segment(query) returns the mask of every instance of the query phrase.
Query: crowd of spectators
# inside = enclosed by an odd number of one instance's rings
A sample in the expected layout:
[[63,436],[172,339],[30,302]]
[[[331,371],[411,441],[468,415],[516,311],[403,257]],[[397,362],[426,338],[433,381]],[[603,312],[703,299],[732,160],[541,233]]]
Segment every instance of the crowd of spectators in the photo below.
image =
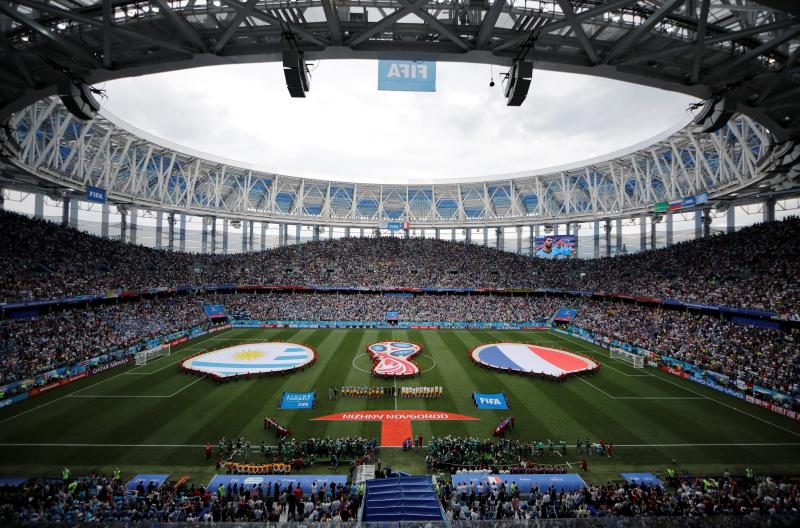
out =
[[521,322],[547,320],[564,303],[563,299],[552,297],[519,297],[483,295],[418,295],[411,297],[385,296],[378,294],[365,294],[276,293],[272,294],[241,295],[220,297],[228,312],[244,318],[250,317],[259,320],[379,321],[385,321],[387,312],[398,312],[402,320],[411,321],[466,322],[483,321]]
[[[121,480],[98,475],[74,480],[37,479],[20,486],[0,488],[0,525],[34,525],[46,522],[58,522],[68,526],[80,523],[199,522],[344,522],[356,520],[363,497],[363,486],[315,482],[308,491],[292,485],[284,487],[268,481],[258,484],[229,485],[211,489],[187,483],[180,484],[169,482],[159,487],[140,485],[136,490],[126,491]],[[795,481],[770,478],[741,478],[725,475],[721,477],[677,477],[667,484],[648,486],[611,482],[568,492],[558,489],[533,487],[529,493],[522,493],[513,485],[506,482],[451,485],[445,482],[440,488],[440,498],[447,521],[511,520],[526,521],[561,518],[650,517],[671,517],[683,523],[690,518],[709,520],[723,515],[762,524],[768,519],[780,526],[790,526],[800,513],[800,485]]]
[[313,483],[311,490],[304,491],[298,486],[283,486],[268,481],[257,485],[229,485],[214,489],[188,484],[167,483],[159,488],[141,486],[132,492],[126,490],[121,481],[98,475],[67,481],[33,480],[20,487],[0,487],[0,526],[35,525],[47,522],[62,523],[66,526],[88,523],[241,522],[275,522],[297,521],[320,522],[353,520],[360,506],[361,497],[356,487],[326,482]]
[[654,309],[641,305],[585,301],[579,310],[576,323],[580,327],[638,347],[696,365],[750,385],[756,385],[790,395],[800,395],[800,336],[797,332],[739,324],[726,319],[676,310]]
[[[512,490],[510,485],[459,485],[456,489],[446,486],[442,495],[442,502],[448,520],[518,520],[523,521],[553,518],[583,518],[661,516],[704,519],[721,515],[740,517],[748,517],[758,525],[764,516],[787,515],[791,517],[780,526],[791,526],[800,512],[800,485],[794,481],[784,481],[768,478],[757,480],[724,476],[720,478],[698,477],[677,479],[670,485],[646,486],[610,483],[597,486],[589,486],[577,491],[567,492],[553,488],[542,489],[535,487],[526,496]],[[680,526],[685,520],[674,525]]]
[[0,385],[23,379],[140,342],[149,338],[207,323],[200,304],[222,304],[230,315],[261,320],[313,320],[383,322],[388,311],[398,312],[401,321],[437,322],[475,321],[514,322],[546,321],[562,306],[576,308],[577,315],[573,323],[582,328],[619,341],[696,365],[750,385],[756,385],[791,395],[800,395],[800,337],[797,332],[741,324],[719,317],[625,302],[576,297],[471,295],[415,295],[407,297],[389,297],[379,294],[270,293],[251,294],[186,295],[77,308],[50,313],[33,318],[0,321]]
[[41,373],[76,364],[80,361],[130,346],[152,337],[156,337],[208,323],[196,298],[190,297],[176,297],[165,300],[149,300],[71,309],[42,315],[38,317],[0,321],[0,385],[23,379],[27,379]]
[[800,219],[794,218],[744,228],[737,232],[676,244],[667,248],[609,258],[548,260],[529,257],[473,244],[426,239],[378,238],[351,238],[317,241],[260,252],[229,255],[196,255],[145,248],[91,236],[78,231],[7,212],[0,212],[5,252],[0,258],[0,301],[52,298],[117,290],[206,284],[315,285],[362,287],[558,288],[613,292],[776,311],[789,318],[800,319],[800,270],[796,264],[800,258]]

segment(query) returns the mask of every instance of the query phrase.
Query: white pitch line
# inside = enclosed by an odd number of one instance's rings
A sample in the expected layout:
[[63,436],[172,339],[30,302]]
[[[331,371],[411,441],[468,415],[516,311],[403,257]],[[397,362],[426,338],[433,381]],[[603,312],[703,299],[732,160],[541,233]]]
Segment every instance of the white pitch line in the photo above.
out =
[[[116,444],[94,443],[0,443],[0,447],[52,447],[56,448],[67,447],[85,447],[118,448],[122,447],[131,448],[139,447],[150,448],[201,448],[205,446],[204,444]],[[676,448],[699,447],[795,447],[800,446],[800,443],[699,443],[695,444],[689,443],[675,443],[673,444],[614,444],[614,448],[662,448],[667,447]],[[399,448],[402,446],[379,446],[390,448]],[[560,455],[559,451],[554,452]]]
[[206,376],[204,375],[199,378],[191,383],[190,383],[184,387],[178,390],[169,396],[168,395],[168,399],[173,397],[187,388],[204,379]]
[[578,376],[577,379],[578,379],[589,385],[607,396],[612,399],[614,399],[614,397],[604,390],[589,382],[582,377]]
[[131,398],[157,398],[166,399],[171,398],[191,386],[203,379],[206,376],[202,376],[170,395],[76,395],[72,394],[67,396],[73,398],[124,398],[122,399]]
[[629,396],[625,397],[617,396],[612,399],[621,400],[703,400],[703,397],[691,397],[657,396]]
[[[646,377],[651,375],[647,373],[641,374],[628,374],[618,369],[603,361],[598,358],[591,358],[597,361],[605,367],[615,371],[625,376],[630,377]],[[566,335],[564,337],[568,338],[572,340],[573,344],[579,346],[582,350],[597,354],[597,351],[587,346],[576,338],[572,336]],[[623,362],[626,366],[628,365]]]
[[[0,424],[2,424],[20,416],[22,416],[34,411],[50,405],[100,384],[111,380],[128,373],[130,371],[125,371],[109,378],[107,378],[91,385],[83,388],[50,401],[4,419],[0,420]],[[209,336],[205,336],[199,339],[202,341],[209,339]]]
[[[159,369],[152,372],[127,372],[123,374],[130,375],[150,375],[155,374],[173,366],[178,363],[185,360],[187,357],[182,357],[177,360],[169,363],[163,367]],[[202,352],[208,349],[200,349],[199,352]],[[140,368],[147,365],[142,365],[136,368]],[[188,351],[185,349],[180,351],[183,352]]]
[[791,430],[743,410],[731,405],[707,396],[699,392],[693,390],[687,387],[685,387],[661,376],[656,376],[651,373],[650,375],[655,378],[674,385],[708,400],[724,406],[767,424],[791,434],[796,437],[800,437],[800,433]]
[[119,398],[124,399],[131,398],[169,398],[169,396],[159,395],[68,395],[67,398]]
[[0,424],[4,423],[18,417],[50,405],[80,392],[82,391],[100,384],[104,382],[118,377],[125,373],[121,373],[105,380],[102,380],[94,384],[79,390],[52,400],[46,403],[37,406],[27,410],[4,419],[0,421]]
[[[800,433],[791,430],[765,419],[743,410],[731,405],[679,384],[662,376],[657,376],[654,374],[649,372],[645,374],[654,378],[673,385],[692,393],[700,397],[700,399],[705,399],[731,409],[779,429],[792,435],[800,438]],[[573,339],[577,339],[572,336],[564,336]],[[605,393],[602,389],[595,387]],[[583,378],[579,377],[583,382]]]

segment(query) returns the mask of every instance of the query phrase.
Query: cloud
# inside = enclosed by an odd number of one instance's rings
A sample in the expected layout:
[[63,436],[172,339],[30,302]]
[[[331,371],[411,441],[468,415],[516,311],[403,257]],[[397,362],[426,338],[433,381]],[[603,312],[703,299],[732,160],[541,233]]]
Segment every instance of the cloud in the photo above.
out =
[[490,67],[483,65],[438,63],[437,93],[377,92],[377,65],[372,61],[326,61],[317,64],[307,99],[290,99],[279,64],[228,65],[124,79],[105,84],[110,96],[105,105],[113,113],[137,127],[179,145],[252,164],[280,173],[350,180],[405,183],[408,179],[473,177],[542,168],[596,156],[635,144],[689,118],[685,110],[691,99],[682,95],[600,78],[536,70],[532,89],[522,108],[505,107],[500,80],[501,68],[494,67],[495,88],[489,88]]

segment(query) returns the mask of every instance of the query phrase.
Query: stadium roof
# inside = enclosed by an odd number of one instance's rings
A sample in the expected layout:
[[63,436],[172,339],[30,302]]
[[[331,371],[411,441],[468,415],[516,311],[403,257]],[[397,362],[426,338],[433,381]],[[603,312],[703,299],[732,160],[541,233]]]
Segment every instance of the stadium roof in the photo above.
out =
[[[8,143],[5,150],[17,170],[6,172],[6,185],[39,185],[55,190],[101,183],[116,201],[198,214],[277,220],[371,225],[379,221],[402,219],[424,225],[508,225],[553,219],[594,219],[652,210],[652,204],[707,191],[722,197],[759,182],[770,162],[770,146],[800,134],[800,28],[798,3],[789,1],[649,0],[572,1],[558,0],[441,2],[430,0],[315,1],[155,0],[150,1],[2,0],[0,4],[0,120],[12,114],[20,149]],[[309,59],[386,57],[505,64],[521,57],[533,58],[537,68],[602,76],[685,93],[705,99],[722,94],[741,116],[715,135],[699,134],[690,127],[631,154],[555,172],[473,182],[392,186],[336,183],[260,173],[249,168],[165,149],[102,118],[85,124],[71,118],[55,100],[46,100],[66,76],[94,82],[135,75],[207,65],[281,60],[282,42],[289,34]],[[786,189],[786,181],[772,187]]]

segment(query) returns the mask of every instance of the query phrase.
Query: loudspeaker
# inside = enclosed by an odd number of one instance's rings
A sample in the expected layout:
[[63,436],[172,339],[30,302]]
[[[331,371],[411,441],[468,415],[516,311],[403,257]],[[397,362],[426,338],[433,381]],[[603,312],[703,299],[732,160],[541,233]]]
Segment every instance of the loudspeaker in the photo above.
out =
[[520,106],[526,98],[532,81],[533,67],[533,62],[529,61],[515,61],[511,68],[505,88],[505,95],[507,99],[507,106]]
[[283,49],[283,70],[290,96],[294,98],[304,98],[306,93],[310,88],[306,65],[301,51],[295,49],[284,40]]
[[66,79],[59,84],[59,95],[64,106],[77,118],[83,120],[90,120],[95,118],[101,106],[93,94],[90,87],[85,82],[70,79]]
[[701,126],[704,133],[711,133],[723,128],[735,113],[734,105],[728,102],[725,97],[720,97],[707,100],[704,106],[694,119],[694,123]]

